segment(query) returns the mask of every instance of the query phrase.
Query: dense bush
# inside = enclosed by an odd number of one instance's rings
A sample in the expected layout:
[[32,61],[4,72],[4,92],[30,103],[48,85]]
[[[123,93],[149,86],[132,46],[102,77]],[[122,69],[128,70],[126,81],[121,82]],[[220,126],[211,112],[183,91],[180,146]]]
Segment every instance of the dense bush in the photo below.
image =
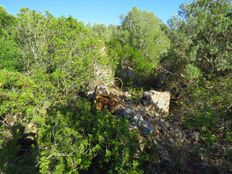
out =
[[[222,173],[228,172],[232,161],[231,157],[232,129],[232,70],[232,24],[231,15],[232,5],[229,0],[195,0],[191,3],[182,5],[178,16],[174,17],[169,21],[169,25],[165,25],[151,13],[134,8],[123,18],[120,26],[85,25],[72,17],[55,17],[48,13],[40,13],[24,8],[15,16],[8,14],[4,8],[0,7],[0,173],[131,173],[180,172],[185,173],[192,161],[196,163],[215,157],[222,162],[223,166],[217,166],[211,163],[210,173],[215,169],[221,169]],[[157,147],[152,136],[142,137],[137,130],[131,128],[127,119],[114,116],[106,111],[92,113],[90,101],[76,94],[87,92],[94,78],[93,71],[95,64],[110,68],[115,75],[123,79],[125,88],[132,94],[130,102],[138,105],[144,90],[154,88],[171,91],[172,95],[170,115],[165,121],[171,124],[176,120],[181,129],[188,133],[195,132],[199,133],[198,142],[189,146],[184,144],[179,147],[171,146]],[[168,150],[174,154],[171,165],[162,158],[163,150]]]
[[28,10],[29,9],[21,9],[18,19],[17,30],[17,40],[22,56],[21,61],[23,64],[24,71],[30,74],[36,73],[37,71],[49,74],[53,82],[59,90],[61,90],[65,93],[69,93],[76,90],[82,89],[86,89],[88,86],[92,77],[93,66],[95,61],[99,64],[109,64],[111,61],[105,55],[101,54],[100,50],[104,45],[104,41],[95,38],[91,31],[80,22],[71,17],[66,18],[64,17],[54,18],[50,13],[43,14]]
[[166,53],[169,47],[169,41],[165,34],[161,29],[161,23],[159,19],[151,13],[144,11],[138,10],[137,8],[133,8],[128,14],[128,15],[122,18],[122,23],[118,30],[113,33],[112,40],[109,45],[111,49],[111,53],[114,59],[116,56],[119,62],[117,71],[117,75],[125,80],[135,84],[143,84],[144,80],[142,80],[148,78],[152,73],[154,69],[158,64],[162,54]]
[[0,8],[0,60],[1,64],[0,65],[0,69],[6,68],[11,70],[15,70],[20,68],[19,65],[20,64],[19,59],[18,49],[15,40],[15,30],[14,26],[16,22],[16,21],[15,17],[10,15],[1,7]]
[[217,145],[228,148],[220,157],[222,159],[226,161],[228,155],[226,151],[230,148],[230,132],[232,120],[230,116],[232,112],[231,107],[232,98],[231,97],[232,82],[231,77],[231,59],[232,52],[231,37],[232,28],[231,12],[232,6],[231,2],[226,0],[214,1],[195,0],[190,4],[186,4],[182,5],[178,16],[169,21],[170,28],[166,28],[166,32],[171,40],[171,47],[168,56],[162,58],[160,68],[157,72],[157,81],[164,83],[156,85],[163,89],[171,90],[173,95],[173,101],[175,101],[175,108],[172,114],[183,119],[183,126],[189,131],[198,131],[200,135],[200,140],[202,144],[199,145],[207,155],[214,152],[211,149]]
[[[124,119],[120,119],[113,116],[106,112],[100,113],[93,115],[90,110],[90,102],[78,99],[69,99],[69,97],[58,98],[59,95],[53,96],[44,92],[51,92],[52,86],[46,90],[41,91],[38,85],[29,77],[21,75],[20,73],[10,72],[3,69],[0,73],[0,82],[1,86],[0,90],[1,104],[1,133],[0,152],[1,156],[0,161],[1,170],[7,173],[15,171],[26,173],[33,173],[39,170],[42,173],[52,172],[53,173],[76,172],[86,172],[97,173],[101,172],[114,173],[140,173],[138,158],[141,151],[139,144],[139,135],[137,131],[130,131],[128,121]],[[54,101],[52,97],[56,97]],[[40,164],[38,168],[37,164]]]

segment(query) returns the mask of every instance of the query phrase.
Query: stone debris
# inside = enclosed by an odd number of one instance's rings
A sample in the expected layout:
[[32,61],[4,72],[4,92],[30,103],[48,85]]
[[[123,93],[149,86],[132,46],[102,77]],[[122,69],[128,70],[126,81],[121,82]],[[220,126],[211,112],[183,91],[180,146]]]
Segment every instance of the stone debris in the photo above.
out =
[[121,116],[125,118],[128,118],[130,123],[130,126],[134,128],[138,128],[143,136],[146,136],[153,133],[154,129],[154,128],[151,123],[143,118],[143,116],[136,111],[135,111],[131,108],[119,108],[115,110],[114,114],[117,115]]
[[[144,92],[144,96],[139,103],[133,103],[130,98],[130,94],[114,87],[103,85],[97,85],[93,91],[87,93],[88,97],[94,101],[94,106],[97,111],[101,111],[104,107],[109,111],[115,115],[118,116],[124,117],[129,119],[131,127],[137,128],[141,131],[141,135],[146,136],[150,134],[154,133],[154,128],[152,122],[156,117],[159,118],[163,116],[167,116],[169,111],[170,97],[170,92],[159,92],[152,90]],[[156,132],[167,132],[165,125],[169,123],[162,124],[159,120],[160,126],[155,131]],[[115,105],[112,108],[111,105]]]
[[96,61],[94,61],[92,69],[92,80],[89,84],[89,88],[90,92],[91,90],[93,91],[96,86],[101,85],[107,87],[114,84],[114,75],[111,67],[108,67],[110,66],[100,64]]
[[[190,165],[189,169],[187,173],[191,173],[195,169],[190,166],[195,166],[204,172],[209,166],[209,164],[213,164],[216,166],[220,166],[224,161],[216,161],[217,157],[215,157],[215,160],[207,158],[207,154],[202,153],[201,158],[195,156],[194,151],[191,147],[195,146],[200,143],[199,132],[195,131],[191,131],[183,130],[181,125],[179,121],[174,119],[170,116],[168,116],[169,112],[170,100],[171,97],[169,92],[160,92],[152,90],[148,91],[145,91],[143,97],[135,101],[131,101],[131,94],[115,87],[103,85],[99,85],[93,90],[86,95],[93,101],[95,101],[95,106],[98,112],[104,109],[110,112],[114,115],[119,117],[128,118],[131,128],[140,130],[141,137],[145,138],[151,135],[158,151],[160,158],[160,163],[166,168],[171,168],[176,159],[182,160],[180,159],[190,158],[186,159],[191,163],[185,165]],[[214,154],[223,154],[216,151],[222,150],[215,147]],[[97,107],[99,103],[101,107]],[[156,170],[159,171],[159,168]]]

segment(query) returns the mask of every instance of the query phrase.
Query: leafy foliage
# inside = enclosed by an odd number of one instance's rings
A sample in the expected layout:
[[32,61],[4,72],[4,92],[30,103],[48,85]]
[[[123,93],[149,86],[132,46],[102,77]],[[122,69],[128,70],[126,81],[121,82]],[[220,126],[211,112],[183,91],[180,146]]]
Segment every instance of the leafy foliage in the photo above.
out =
[[100,64],[106,64],[110,62],[110,60],[99,52],[103,44],[102,41],[93,38],[92,34],[88,30],[82,23],[71,17],[66,18],[64,17],[56,18],[47,12],[45,15],[26,9],[22,9],[19,15],[19,22],[17,29],[18,43],[21,49],[23,66],[25,71],[30,74],[39,71],[49,74],[53,83],[61,90],[65,93],[69,93],[72,91],[82,88],[86,89],[92,75],[93,63],[97,62]]
[[[207,162],[215,168],[209,168],[210,173],[216,168],[223,173],[228,173],[231,164],[232,122],[231,118],[232,112],[232,70],[232,47],[231,42],[232,38],[232,3],[228,0],[195,0],[189,4],[183,4],[180,8],[179,15],[172,18],[167,25],[163,24],[154,14],[134,8],[123,18],[120,26],[86,25],[72,17],[54,17],[49,12],[41,13],[23,8],[17,16],[9,15],[4,8],[0,7],[0,173],[123,173],[186,172],[192,158],[197,164],[199,159],[206,161],[217,155],[217,160],[222,161],[223,167]],[[145,89],[158,88],[164,90],[170,90],[172,94],[171,117],[167,121],[179,120],[178,124],[188,133],[195,132],[199,133],[199,142],[191,144],[191,151],[185,150],[187,145],[182,145],[178,147],[163,147],[171,151],[175,162],[165,169],[166,161],[161,161],[163,149],[154,143],[154,137],[141,137],[137,129],[131,129],[127,119],[114,116],[107,111],[92,113],[90,101],[76,94],[88,91],[94,77],[93,71],[96,64],[109,67],[115,75],[123,79],[126,87],[132,95],[132,102],[137,102],[142,96]],[[215,152],[215,148],[219,146],[220,150]]]
[[153,72],[154,68],[158,65],[161,55],[167,51],[169,47],[169,41],[160,27],[161,23],[159,19],[151,13],[143,11],[141,11],[136,8],[132,8],[128,15],[122,18],[122,24],[119,29],[114,35],[112,40],[110,46],[117,53],[112,56],[117,56],[120,62],[118,71],[118,75],[127,81],[127,80],[138,83],[144,78],[148,77]]
[[177,49],[173,51],[177,54],[177,57],[181,58],[186,64],[191,63],[200,68],[205,74],[212,75],[211,73],[215,73],[219,74],[231,69],[231,25],[232,27],[231,18],[229,14],[231,11],[231,3],[225,0],[215,1],[203,1],[195,0],[192,4],[186,5],[182,5],[179,13],[183,20],[180,18],[176,18],[170,21],[170,25],[174,32],[172,33],[173,43],[175,49]]
[[[161,63],[161,68],[157,72],[159,81],[166,81],[159,87],[171,90],[173,94],[173,99],[175,102],[175,111],[172,113],[177,117],[181,117],[185,129],[191,132],[195,131],[199,132],[199,137],[202,144],[200,144],[201,150],[197,151],[198,155],[202,153],[202,148],[206,156],[213,152],[213,147],[218,146],[228,148],[230,143],[226,137],[230,134],[231,125],[232,121],[229,115],[231,115],[231,76],[231,34],[231,17],[230,15],[232,6],[231,2],[224,0],[217,1],[209,0],[196,0],[189,4],[182,5],[178,16],[169,21],[170,28],[166,28],[166,32],[171,40],[171,48],[167,56],[162,58]],[[224,160],[228,157],[225,150],[220,155],[220,159]]]
[[[52,100],[47,101],[48,94],[40,94],[38,89],[39,85],[29,78],[18,73],[10,72],[4,69],[0,73],[1,94],[1,108],[0,112],[2,121],[1,126],[1,134],[2,140],[0,145],[1,149],[0,152],[1,156],[0,161],[1,170],[8,172],[16,170],[32,173],[38,171],[37,167],[33,168],[38,162],[40,165],[40,172],[45,173],[50,172],[54,173],[73,172],[86,172],[131,173],[141,173],[139,166],[138,159],[133,155],[141,152],[138,140],[138,133],[135,131],[129,131],[128,121],[116,118],[108,113],[100,113],[94,116],[90,110],[90,102],[75,99],[71,100],[67,97],[61,99],[56,97],[57,103]],[[31,135],[32,127],[29,125],[33,125],[37,135],[31,139],[27,138]],[[29,140],[31,143],[24,149]],[[15,149],[13,153],[9,153],[11,149]],[[27,153],[25,156],[21,154]],[[39,158],[35,157],[39,154]]]
[[1,69],[5,68],[13,70],[21,68],[20,67],[18,49],[16,43],[14,39],[15,39],[14,29],[14,25],[16,21],[15,17],[10,15],[6,12],[4,8],[0,7],[0,60],[1,64],[0,65],[0,69]]
[[[55,173],[72,172],[76,172],[80,171],[89,173],[98,173],[102,172],[111,173],[140,173],[138,160],[132,155],[139,152],[139,147],[137,133],[129,130],[127,121],[122,119],[118,119],[106,113],[100,113],[94,116],[90,111],[90,103],[83,101],[78,101],[72,106],[69,105],[65,106],[59,106],[55,109],[57,112],[51,114],[52,116],[46,120],[45,124],[41,130],[41,137],[39,138],[39,142],[41,149],[41,155],[40,160],[44,163],[41,166],[41,172],[46,174],[48,170]],[[71,107],[74,110],[70,110]]]

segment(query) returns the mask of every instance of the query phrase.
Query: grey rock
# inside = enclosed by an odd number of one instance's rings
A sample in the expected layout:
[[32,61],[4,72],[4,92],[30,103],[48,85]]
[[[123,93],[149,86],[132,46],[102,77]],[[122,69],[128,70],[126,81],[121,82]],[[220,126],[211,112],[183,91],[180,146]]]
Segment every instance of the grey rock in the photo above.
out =
[[116,116],[117,115],[119,115],[125,118],[129,119],[129,121],[132,127],[137,128],[142,132],[140,133],[144,136],[148,136],[147,135],[152,133],[154,129],[154,128],[150,122],[144,119],[142,115],[138,113],[136,113],[138,112],[131,109],[133,108],[126,108],[124,109],[122,108],[115,111]]

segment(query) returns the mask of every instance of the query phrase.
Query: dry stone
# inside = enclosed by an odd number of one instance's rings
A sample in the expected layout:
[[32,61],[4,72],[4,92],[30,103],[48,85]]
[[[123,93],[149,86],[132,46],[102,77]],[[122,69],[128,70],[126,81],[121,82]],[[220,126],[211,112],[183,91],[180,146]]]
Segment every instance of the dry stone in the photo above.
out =
[[160,116],[167,116],[169,112],[170,100],[171,97],[170,92],[160,92],[153,90],[149,90],[151,91],[145,91],[144,94],[144,98],[143,102],[145,106],[156,106],[153,108],[153,112],[155,112],[155,115]]
[[111,67],[105,66],[107,65],[101,65],[96,63],[93,65],[93,69],[92,80],[89,85],[89,89],[92,90],[94,90],[95,87],[99,85],[110,86],[114,83],[114,75],[112,70]]

